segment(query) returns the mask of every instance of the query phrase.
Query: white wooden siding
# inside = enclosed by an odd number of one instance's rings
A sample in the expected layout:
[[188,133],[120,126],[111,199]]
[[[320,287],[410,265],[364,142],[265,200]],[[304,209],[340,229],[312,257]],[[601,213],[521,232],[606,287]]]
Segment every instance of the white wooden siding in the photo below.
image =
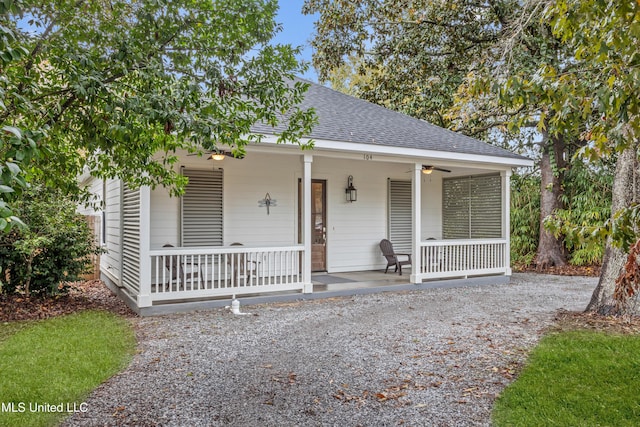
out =
[[[296,173],[301,173],[303,167],[300,156],[274,155],[248,153],[244,160],[225,159],[224,199],[225,245],[238,242],[248,246],[252,245],[263,246],[292,245],[297,243],[297,198],[297,184]],[[271,206],[267,215],[267,207],[259,207],[258,201],[264,199],[268,192],[276,206]]]
[[121,258],[122,254],[121,249],[121,182],[118,180],[108,180],[106,184],[105,216],[106,220],[106,238],[105,247],[107,252],[102,255],[100,264],[102,272],[108,275],[110,279],[119,285],[121,277]]
[[421,189],[422,191],[421,203],[422,221],[422,231],[421,240],[426,240],[431,238],[442,239],[442,173],[435,171],[429,175],[422,175]]
[[151,213],[151,248],[160,248],[167,244],[177,247],[179,246],[179,198],[175,197],[170,197],[169,191],[162,187],[158,187],[151,191],[150,195]]
[[103,199],[103,180],[94,178],[90,178],[85,182],[83,183],[89,190],[93,197],[93,201],[97,208],[93,208],[95,207],[90,205],[79,205],[77,208],[77,212],[83,215],[87,215],[98,216],[101,214],[101,210],[99,206]]
[[[312,178],[327,179],[327,270],[331,272],[352,271],[375,269],[383,267],[384,261],[379,248],[379,241],[387,236],[387,181],[389,177],[396,179],[407,179],[408,164],[391,164],[369,161],[354,161],[332,158],[319,158],[315,157],[312,168]],[[348,175],[353,175],[353,183],[358,192],[358,200],[352,203],[346,202],[345,193]]]
[[[223,205],[224,209],[224,245],[228,246],[236,241],[247,246],[284,245],[297,244],[297,175],[303,170],[299,156],[255,154],[250,153],[243,160],[227,158],[222,163],[195,156],[185,156],[181,165],[192,168],[222,168],[224,175]],[[151,192],[151,249],[159,249],[168,243],[179,247],[179,224],[180,202],[178,197],[170,197],[166,189],[158,187]],[[258,201],[264,198],[267,192],[276,202],[276,206],[271,208],[268,216],[266,207],[259,207]]]

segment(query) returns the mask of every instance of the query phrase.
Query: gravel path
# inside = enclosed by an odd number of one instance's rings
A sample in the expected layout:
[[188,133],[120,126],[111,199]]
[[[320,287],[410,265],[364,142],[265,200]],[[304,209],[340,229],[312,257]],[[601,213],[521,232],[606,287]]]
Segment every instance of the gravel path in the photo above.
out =
[[556,309],[584,310],[598,279],[594,278],[516,274],[509,285],[502,285],[382,294],[291,303],[245,306],[241,309],[254,315],[236,316],[224,309],[135,320],[140,348],[129,368],[98,388],[87,400],[88,412],[75,414],[63,424],[69,426],[131,425],[136,426],[385,426],[489,426],[492,401],[513,378],[513,374],[553,318]]

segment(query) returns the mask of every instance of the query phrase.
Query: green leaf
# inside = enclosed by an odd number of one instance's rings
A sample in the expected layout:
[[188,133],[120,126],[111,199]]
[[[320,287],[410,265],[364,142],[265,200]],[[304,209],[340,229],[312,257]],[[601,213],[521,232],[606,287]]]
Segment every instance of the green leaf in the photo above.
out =
[[0,129],[5,132],[13,134],[16,138],[21,139],[22,137],[22,132],[18,128],[11,126],[4,126]]
[[12,162],[6,162],[6,166],[13,175],[18,175],[20,172],[20,167],[16,164]]
[[14,192],[14,189],[8,186],[4,185],[0,185],[0,193],[9,193]]

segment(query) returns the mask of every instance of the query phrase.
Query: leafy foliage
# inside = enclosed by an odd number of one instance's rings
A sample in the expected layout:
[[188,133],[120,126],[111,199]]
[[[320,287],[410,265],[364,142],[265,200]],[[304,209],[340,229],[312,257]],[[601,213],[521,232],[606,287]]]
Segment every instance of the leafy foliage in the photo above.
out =
[[174,194],[182,191],[185,182],[171,166],[177,161],[176,151],[182,149],[190,151],[226,149],[240,155],[247,143],[259,141],[260,137],[251,133],[251,126],[259,121],[275,125],[281,114],[286,113],[289,126],[280,135],[280,142],[293,142],[309,131],[315,117],[313,113],[296,107],[306,89],[303,83],[292,84],[289,79],[305,68],[294,59],[297,50],[288,45],[272,45],[268,43],[280,27],[274,22],[277,6],[276,0],[205,0],[199,1],[115,0],[107,3],[97,0],[32,2],[27,0],[0,1],[0,229],[8,230],[15,219],[11,208],[30,182],[41,181],[75,196],[81,193],[75,178],[85,170],[100,178],[121,177],[131,186],[161,184],[171,188]]
[[511,178],[511,238],[510,242],[511,246],[511,258],[515,265],[527,266],[531,264],[536,254],[537,249],[540,219],[540,198],[539,194],[540,182],[539,176],[533,175],[522,175],[514,174]]
[[58,191],[47,190],[41,187],[35,187],[26,191],[20,200],[14,204],[17,214],[26,221],[29,227],[15,228],[7,233],[0,234],[0,291],[9,293],[19,291],[30,293],[40,293],[55,294],[64,289],[60,286],[65,282],[77,280],[79,275],[85,272],[91,262],[90,255],[100,253],[94,241],[93,232],[81,216],[75,212],[75,203]]
[[572,167],[568,170],[563,196],[563,204],[565,208],[556,211],[553,216],[546,218],[545,226],[564,241],[564,245],[571,255],[570,262],[574,265],[586,265],[597,264],[601,262],[606,244],[606,236],[600,231],[610,218],[611,214],[611,203],[613,179],[613,172],[611,166],[604,162],[599,162],[598,166],[590,165],[580,158],[576,158],[572,163]]
[[[320,13],[312,45],[315,49],[313,61],[321,80],[331,79],[345,63],[353,67],[352,88],[360,97],[444,127],[451,127],[445,113],[453,104],[453,96],[467,74],[479,65],[490,51],[489,47],[499,36],[506,18],[518,2],[500,1],[477,4],[464,0],[442,1],[398,1],[376,2],[365,0],[306,0],[303,13]],[[358,75],[368,77],[361,80]]]

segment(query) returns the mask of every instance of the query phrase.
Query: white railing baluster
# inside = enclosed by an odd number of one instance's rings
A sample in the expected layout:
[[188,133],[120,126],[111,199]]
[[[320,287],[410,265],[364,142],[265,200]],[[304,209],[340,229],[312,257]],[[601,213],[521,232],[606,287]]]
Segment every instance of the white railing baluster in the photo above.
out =
[[235,294],[293,290],[298,291],[303,290],[302,275],[300,269],[299,260],[304,249],[301,245],[283,247],[270,247],[265,249],[244,247],[178,248],[174,247],[150,250],[150,267],[155,284],[151,292],[153,300],[162,301],[205,297],[209,296],[228,297]]
[[421,242],[420,256],[422,261],[422,269],[421,274],[422,278],[438,278],[490,274],[505,274],[509,268],[505,264],[506,239],[482,239],[452,240],[429,240]]

